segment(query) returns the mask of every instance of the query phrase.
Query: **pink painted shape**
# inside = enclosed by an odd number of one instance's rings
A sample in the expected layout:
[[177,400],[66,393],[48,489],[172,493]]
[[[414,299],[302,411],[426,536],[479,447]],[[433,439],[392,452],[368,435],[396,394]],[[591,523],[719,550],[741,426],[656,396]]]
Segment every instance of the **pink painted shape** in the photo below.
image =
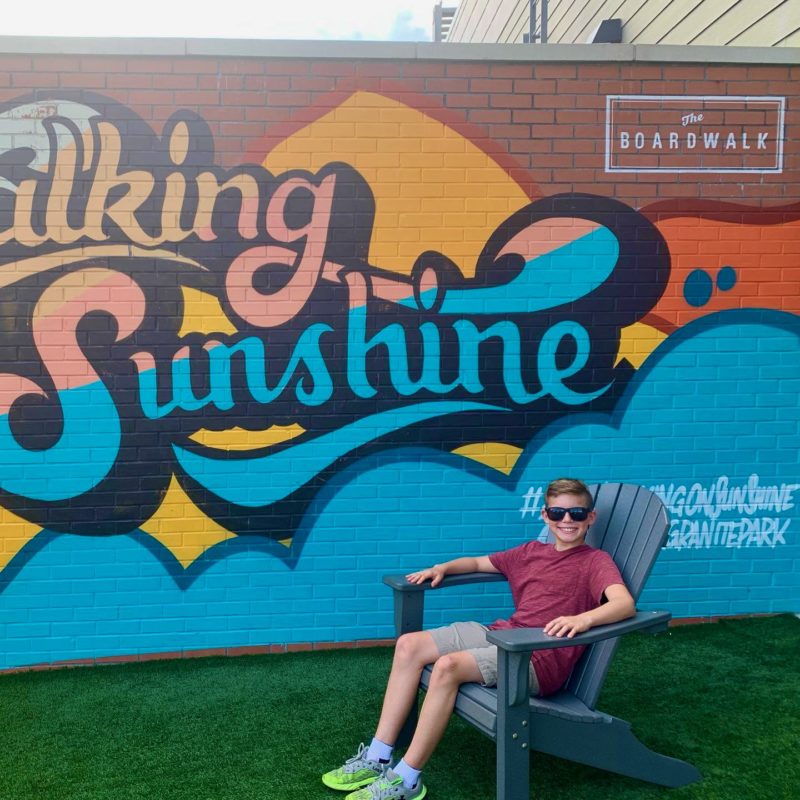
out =
[[346,274],[345,278],[348,288],[349,307],[351,310],[365,307],[367,304],[368,291],[367,293],[367,283],[365,277],[362,273],[353,271]]
[[409,283],[384,277],[375,276],[371,276],[370,281],[373,293],[377,297],[381,299],[396,303],[413,296],[413,288]]
[[528,261],[551,252],[591,233],[603,226],[596,222],[569,217],[544,219],[529,226],[518,233],[499,251],[498,256],[509,254],[518,254],[522,256]]
[[144,319],[146,303],[142,290],[128,275],[100,268],[90,268],[71,273],[53,282],[42,294],[34,312],[32,324],[33,337],[39,354],[58,392],[89,384],[100,379],[78,344],[76,330],[82,318],[92,311],[103,311],[114,317],[118,329],[114,341],[120,341],[134,332]]
[[[276,189],[269,201],[266,213],[266,225],[269,236],[286,245],[302,241],[302,249],[299,255],[293,250],[279,245],[268,245],[252,247],[240,255],[231,265],[226,276],[226,290],[229,302],[237,314],[251,324],[263,328],[276,327],[293,318],[301,311],[321,277],[325,263],[323,258],[328,235],[335,181],[335,176],[329,174],[318,186],[302,178],[288,179]],[[261,267],[271,263],[294,268],[294,273],[284,288],[271,295],[262,295],[253,286],[254,273]],[[285,223],[285,207],[290,195],[296,188],[302,188],[313,194],[314,200],[311,218],[308,224],[298,229],[290,228]]]
[[7,415],[15,401],[24,395],[31,394],[46,397],[46,393],[36,384],[32,381],[20,376],[12,374],[2,374],[0,377],[0,415]]

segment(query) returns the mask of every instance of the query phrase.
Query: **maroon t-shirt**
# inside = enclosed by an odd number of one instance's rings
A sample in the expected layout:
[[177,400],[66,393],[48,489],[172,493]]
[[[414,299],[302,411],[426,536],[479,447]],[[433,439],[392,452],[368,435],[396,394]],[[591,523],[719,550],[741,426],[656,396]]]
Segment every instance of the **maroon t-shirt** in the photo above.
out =
[[[496,620],[489,629],[506,629],[520,627],[542,627],[556,617],[576,615],[597,607],[601,602],[604,591],[610,585],[624,583],[619,571],[610,554],[584,544],[564,551],[556,550],[554,544],[530,541],[516,547],[489,555],[490,562],[508,579],[516,611],[509,620]],[[539,682],[539,694],[543,696],[556,692],[565,682],[585,647],[577,646],[535,651],[532,655],[533,666]]]

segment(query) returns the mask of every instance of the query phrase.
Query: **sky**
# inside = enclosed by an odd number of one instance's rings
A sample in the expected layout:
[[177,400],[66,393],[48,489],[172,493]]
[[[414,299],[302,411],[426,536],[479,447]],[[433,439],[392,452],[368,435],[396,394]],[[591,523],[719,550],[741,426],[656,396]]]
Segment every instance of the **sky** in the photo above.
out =
[[212,3],[207,0],[134,0],[129,4],[103,0],[35,0],[31,3],[10,2],[4,11],[0,35],[113,36],[203,38],[345,39],[391,41],[427,41],[431,39],[432,15],[436,0],[216,0]]

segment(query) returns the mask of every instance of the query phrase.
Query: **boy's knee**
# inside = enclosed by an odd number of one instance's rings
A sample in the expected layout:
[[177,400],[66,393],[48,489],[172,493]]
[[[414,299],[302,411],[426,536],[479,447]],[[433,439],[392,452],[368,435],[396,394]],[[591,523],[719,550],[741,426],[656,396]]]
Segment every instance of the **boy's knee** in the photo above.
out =
[[458,683],[464,682],[462,677],[464,657],[469,655],[463,652],[457,652],[441,656],[434,664],[431,679],[431,683],[443,684]]
[[405,661],[413,661],[417,660],[431,648],[428,643],[429,637],[426,640],[424,632],[413,632],[401,635],[397,640],[395,646],[395,658]]

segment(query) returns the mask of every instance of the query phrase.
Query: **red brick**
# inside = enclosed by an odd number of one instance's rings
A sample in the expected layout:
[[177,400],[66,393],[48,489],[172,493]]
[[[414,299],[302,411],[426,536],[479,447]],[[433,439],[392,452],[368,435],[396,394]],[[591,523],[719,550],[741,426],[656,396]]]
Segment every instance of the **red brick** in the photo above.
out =
[[[195,90],[187,90],[181,91],[179,95],[181,104],[190,105],[218,105],[220,102],[220,92],[215,89],[199,89]],[[163,102],[163,99],[160,98],[152,102]]]
[[618,64],[590,64],[586,65],[580,65],[578,72],[578,76],[583,79],[589,78],[606,79],[619,79],[621,66]]
[[213,648],[193,650],[184,651],[183,658],[197,658],[221,656],[226,656],[226,648],[222,647],[220,648]]
[[469,115],[469,121],[477,123],[505,123],[511,121],[512,114],[511,110],[491,109],[482,108],[471,111]]
[[37,55],[35,60],[34,69],[38,71],[67,72],[76,72],[81,71],[81,66],[80,57],[76,56],[50,55]]
[[448,107],[461,108],[486,108],[489,102],[489,98],[487,94],[467,93],[447,93],[445,96],[445,101]]
[[[197,88],[201,90],[241,90],[244,86],[245,76],[241,75],[227,75],[205,74],[196,77]],[[186,77],[182,75],[178,77]]]
[[[404,77],[443,77],[445,74],[445,64],[433,62],[420,62],[410,61],[403,64],[403,68],[402,73]],[[315,65],[315,72],[318,70]]]
[[128,92],[129,103],[134,104],[142,104],[151,105],[167,103],[171,104],[174,103],[174,95],[172,91],[155,89],[147,90],[132,90]]
[[324,91],[327,92],[333,91],[336,85],[336,79],[330,76],[320,76],[315,75],[311,76],[292,76],[290,83],[292,90]]
[[[171,60],[173,68],[171,71],[178,73],[196,73],[200,74],[207,73],[217,73],[219,70],[219,63],[217,59],[213,58],[181,58]],[[136,71],[136,61],[132,61],[131,71]]]
[[505,124],[503,125],[491,125],[489,128],[489,136],[494,140],[503,139],[528,138],[531,134],[530,126],[524,125]]
[[580,80],[560,80],[556,81],[556,93],[560,95],[565,94],[589,94],[598,92],[598,88],[599,84],[598,80],[591,80],[584,79]]
[[465,77],[469,78],[478,77],[488,77],[490,73],[490,69],[489,64],[448,62],[446,66],[446,75],[450,77]]
[[263,74],[265,61],[258,58],[222,58],[219,63],[219,72],[223,74],[228,73],[232,73],[238,75],[244,75]]
[[559,95],[538,95],[533,97],[533,106],[536,108],[572,108],[576,106],[576,95]]
[[[351,76],[355,74],[355,66],[352,62],[336,61],[321,61],[313,65],[313,74],[319,76]],[[410,65],[405,65],[406,69]]]
[[310,61],[303,59],[287,59],[283,60],[277,59],[268,59],[264,64],[264,70],[266,74],[273,75],[297,75],[308,74],[310,70]]
[[643,80],[651,79],[656,80],[662,78],[662,67],[659,65],[650,65],[637,63],[635,64],[626,64],[621,66],[620,71],[620,76],[622,79]]
[[141,662],[145,662],[165,660],[176,660],[184,658],[184,653],[180,651],[165,651],[167,652],[148,653],[140,654],[138,660]]
[[67,72],[59,74],[58,85],[65,88],[95,89],[102,89],[106,87],[106,76],[102,74],[91,74]]
[[383,61],[381,62],[359,62],[356,67],[356,74],[370,78],[385,77],[399,77],[401,68],[399,62]]
[[[154,80],[159,80],[159,85],[164,86],[164,82],[151,74],[138,74],[124,72],[120,73],[109,73],[106,77],[106,85],[110,88],[145,89],[152,88]],[[191,77],[192,87],[194,84],[195,78]],[[164,76],[167,77],[176,77],[174,76]]]
[[140,660],[138,654],[131,654],[129,655],[121,655],[100,657],[95,659],[93,663],[100,665],[134,663]]
[[702,67],[687,65],[681,65],[671,66],[665,65],[662,70],[662,77],[667,80],[678,79],[688,80],[695,79],[703,75]]
[[547,78],[553,78],[561,80],[573,78],[577,78],[577,65],[566,63],[558,63],[556,64],[536,64],[534,68],[534,76],[536,79]]
[[474,92],[499,93],[511,93],[514,89],[514,83],[511,79],[481,78],[474,78],[469,81],[469,91]]
[[504,77],[518,79],[523,79],[530,78],[533,72],[533,68],[532,64],[499,64],[497,63],[490,66],[490,75],[493,77]]
[[227,654],[233,656],[263,655],[272,652],[269,645],[257,645],[253,646],[244,646],[227,648]]
[[356,648],[384,647],[394,646],[396,640],[392,638],[385,639],[356,640],[355,645]]
[[467,93],[470,89],[470,80],[459,78],[448,77],[446,78],[430,78],[426,80],[426,88],[430,91],[452,93]]
[[555,111],[552,109],[519,109],[512,112],[512,118],[515,123],[553,123],[555,120]]
[[30,71],[32,68],[32,57],[24,55],[5,55],[0,55],[0,71],[6,72],[25,71]]
[[530,108],[532,101],[537,99],[529,95],[505,94],[493,95],[490,96],[490,107],[496,107],[519,108]]
[[177,65],[183,63],[182,59],[142,56],[129,59],[129,71],[141,73],[154,73],[159,75],[163,75],[171,73]]
[[270,91],[267,95],[266,101],[271,105],[280,106],[294,106],[307,107],[310,102],[310,96],[308,92],[282,91]]
[[57,87],[59,74],[51,72],[25,71],[27,72],[16,72],[12,74],[12,85],[16,88],[44,88]]

